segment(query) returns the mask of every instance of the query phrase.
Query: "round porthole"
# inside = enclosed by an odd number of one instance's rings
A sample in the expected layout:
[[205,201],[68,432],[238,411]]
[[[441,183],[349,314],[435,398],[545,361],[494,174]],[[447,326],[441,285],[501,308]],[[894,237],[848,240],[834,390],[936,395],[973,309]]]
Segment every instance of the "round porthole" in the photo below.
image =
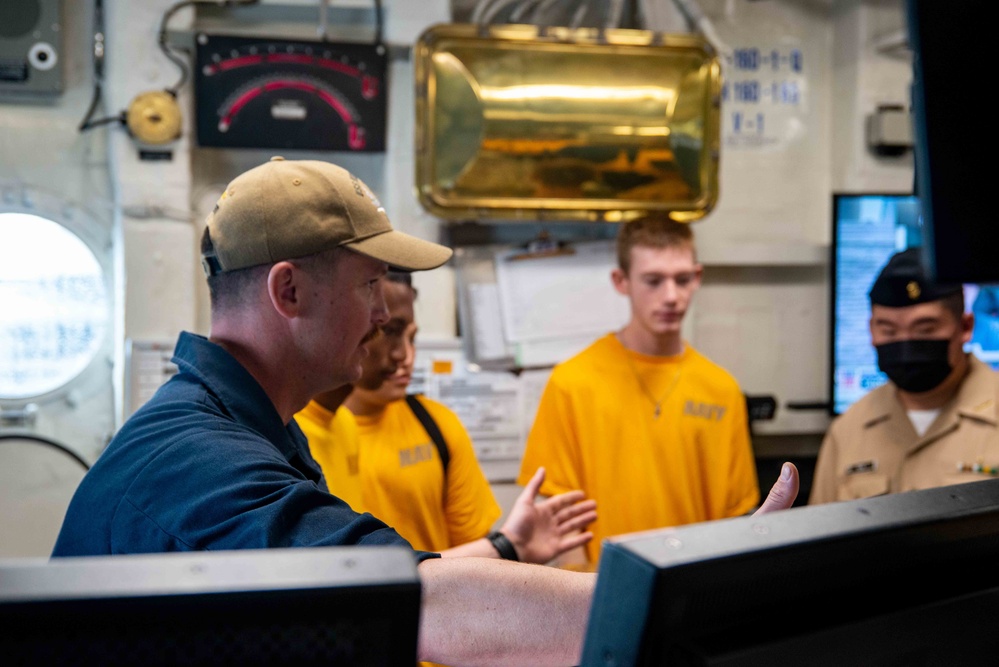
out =
[[60,224],[41,216],[22,212],[0,212],[0,314],[0,400],[33,398],[60,389],[85,370],[102,348],[110,321],[110,306],[107,283],[102,267],[92,251],[79,237]]

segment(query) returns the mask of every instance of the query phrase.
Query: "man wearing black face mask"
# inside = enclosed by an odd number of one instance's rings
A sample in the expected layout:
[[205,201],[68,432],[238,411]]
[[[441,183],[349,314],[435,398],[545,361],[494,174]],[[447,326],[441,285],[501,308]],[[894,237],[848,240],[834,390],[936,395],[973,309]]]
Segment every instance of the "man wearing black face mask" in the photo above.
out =
[[918,247],[894,254],[874,282],[869,295],[871,303],[870,330],[880,369],[888,376],[889,382],[866,395],[833,423],[820,449],[809,504],[846,500],[978,480],[996,473],[999,465],[999,374],[962,349],[972,336],[974,316],[965,312],[962,286],[931,283],[922,264]]

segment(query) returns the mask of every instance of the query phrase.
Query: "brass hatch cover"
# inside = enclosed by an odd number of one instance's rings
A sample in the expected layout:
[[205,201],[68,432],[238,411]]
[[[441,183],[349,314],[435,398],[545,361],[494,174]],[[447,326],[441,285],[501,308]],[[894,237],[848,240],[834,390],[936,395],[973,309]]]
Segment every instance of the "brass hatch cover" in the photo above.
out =
[[414,50],[417,92],[416,163],[418,195],[423,208],[446,219],[563,220],[623,221],[657,210],[683,222],[699,219],[715,205],[718,195],[721,72],[717,55],[708,43],[696,35],[665,35],[648,31],[551,28],[523,25],[490,26],[448,24],[431,27],[420,37]]

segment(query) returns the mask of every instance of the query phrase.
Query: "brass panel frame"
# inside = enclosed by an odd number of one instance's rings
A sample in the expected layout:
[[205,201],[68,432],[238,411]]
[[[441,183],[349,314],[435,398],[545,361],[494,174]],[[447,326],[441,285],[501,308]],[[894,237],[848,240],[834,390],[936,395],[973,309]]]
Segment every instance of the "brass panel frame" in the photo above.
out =
[[717,202],[720,143],[721,66],[716,53],[707,41],[696,35],[666,35],[649,31],[546,28],[528,25],[487,26],[448,24],[431,27],[419,37],[414,49],[416,92],[416,182],[419,201],[426,210],[445,219],[556,220],[624,221],[658,211],[680,221],[695,221],[709,212]]

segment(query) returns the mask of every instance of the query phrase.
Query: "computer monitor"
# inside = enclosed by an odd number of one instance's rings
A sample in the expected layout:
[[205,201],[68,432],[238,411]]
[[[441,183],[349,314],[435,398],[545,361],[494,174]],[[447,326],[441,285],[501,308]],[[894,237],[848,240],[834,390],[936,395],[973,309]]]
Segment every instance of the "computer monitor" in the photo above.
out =
[[[870,307],[868,293],[873,282],[892,254],[904,249],[923,245],[924,231],[921,220],[920,200],[911,195],[882,193],[833,193],[832,232],[830,346],[830,408],[833,415],[840,414],[871,390],[886,382],[887,378],[878,368],[869,330]],[[966,310],[975,314],[976,320],[973,337],[965,349],[999,370],[999,286],[964,284]]]
[[399,547],[329,547],[46,559],[0,560],[0,661],[5,665],[199,666],[330,665],[416,665],[420,588],[413,551]]
[[609,540],[604,545],[581,665],[585,667],[617,667],[646,665],[752,667],[763,665],[828,666],[995,665],[997,652],[992,640],[999,617],[999,586],[994,573],[999,557],[999,479],[966,484],[736,518],[641,533]]

